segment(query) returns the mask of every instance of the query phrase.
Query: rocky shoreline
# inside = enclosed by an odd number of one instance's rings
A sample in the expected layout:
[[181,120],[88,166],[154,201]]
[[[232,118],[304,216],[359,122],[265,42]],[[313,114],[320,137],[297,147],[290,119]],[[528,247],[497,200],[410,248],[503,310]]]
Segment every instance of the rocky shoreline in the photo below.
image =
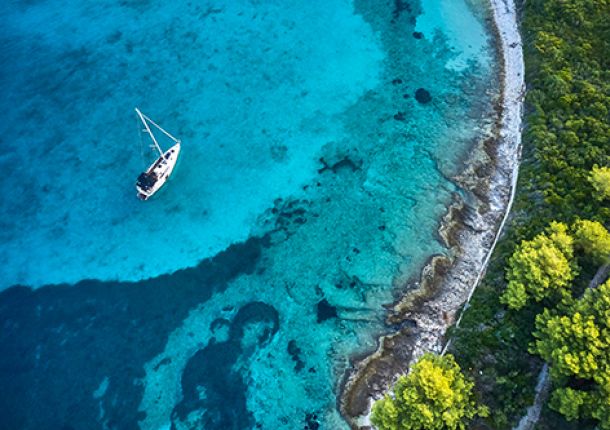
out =
[[501,68],[502,87],[494,136],[479,143],[470,156],[464,171],[453,180],[465,191],[465,198],[456,194],[439,228],[439,235],[454,257],[433,256],[423,269],[419,281],[405,287],[406,295],[391,307],[386,322],[394,333],[381,337],[377,351],[368,356],[353,358],[353,367],[341,383],[340,411],[353,429],[370,429],[369,414],[372,401],[381,397],[399,375],[407,371],[411,361],[427,351],[441,353],[446,342],[444,336],[448,327],[459,322],[463,306],[467,306],[473,292],[485,272],[489,259],[507,218],[514,195],[521,149],[522,104],[525,92],[523,59],[515,0],[490,0],[493,16],[492,27],[495,31],[498,57],[502,59]]

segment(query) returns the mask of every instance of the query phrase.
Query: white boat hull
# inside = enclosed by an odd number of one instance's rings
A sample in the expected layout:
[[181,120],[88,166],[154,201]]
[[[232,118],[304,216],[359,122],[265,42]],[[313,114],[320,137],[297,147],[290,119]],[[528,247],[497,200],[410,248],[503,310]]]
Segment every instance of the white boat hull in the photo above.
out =
[[165,184],[172,172],[176,164],[181,148],[181,144],[177,143],[160,156],[147,170],[140,175],[136,184],[138,198],[142,200],[147,200],[151,197]]

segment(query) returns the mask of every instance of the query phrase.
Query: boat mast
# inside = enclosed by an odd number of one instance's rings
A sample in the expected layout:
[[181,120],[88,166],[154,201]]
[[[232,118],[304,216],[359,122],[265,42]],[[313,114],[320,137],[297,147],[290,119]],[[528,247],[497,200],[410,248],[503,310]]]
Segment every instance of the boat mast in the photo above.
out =
[[147,116],[143,114],[142,115],[143,117],[154,126],[162,132],[173,141],[176,143],[180,143],[181,141],[178,139],[177,139]]
[[136,113],[138,114],[145,127],[146,131],[150,136],[153,141],[155,146],[159,152],[161,157],[162,155],[163,157],[163,152],[160,147],[153,134],[146,120],[146,117],[142,114],[138,108],[135,108]]

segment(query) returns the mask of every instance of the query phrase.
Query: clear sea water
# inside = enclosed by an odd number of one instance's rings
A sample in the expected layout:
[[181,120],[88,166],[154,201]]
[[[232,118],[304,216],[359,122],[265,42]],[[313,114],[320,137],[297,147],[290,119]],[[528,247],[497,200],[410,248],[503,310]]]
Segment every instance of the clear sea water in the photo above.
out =
[[[0,429],[346,429],[336,407],[340,381],[353,356],[372,350],[384,326],[385,309],[432,254],[448,253],[438,240],[437,227],[454,193],[462,193],[451,178],[459,173],[474,142],[486,135],[497,91],[497,68],[484,4],[470,0],[327,0],[323,1],[225,0],[201,1],[116,0],[98,1],[7,0],[0,5],[0,81],[2,85],[0,137],[0,314]],[[135,105],[183,142],[181,159],[169,182],[153,200],[143,203],[135,198],[134,180],[150,160],[151,151],[140,137]]]

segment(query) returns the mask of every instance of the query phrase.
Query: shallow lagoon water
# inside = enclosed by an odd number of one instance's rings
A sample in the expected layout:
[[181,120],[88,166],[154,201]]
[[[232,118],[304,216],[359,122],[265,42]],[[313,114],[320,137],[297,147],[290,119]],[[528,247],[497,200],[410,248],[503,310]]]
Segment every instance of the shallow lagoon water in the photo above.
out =
[[[2,278],[5,286],[17,283],[32,285],[77,281],[83,278],[136,280],[195,265],[199,261],[249,236],[257,217],[279,197],[294,194],[316,174],[318,152],[324,144],[344,138],[341,122],[335,116],[378,83],[383,54],[365,20],[354,14],[348,3],[327,8],[325,1],[302,6],[278,3],[223,2],[215,4],[139,2],[57,5],[50,1],[26,6],[8,5],[5,13],[3,65],[8,95],[2,132],[11,143],[2,163],[17,171],[1,184],[7,202],[2,206],[3,231]],[[145,206],[134,200],[133,180],[145,166],[133,106],[137,106],[184,142],[180,168],[172,179],[172,190]],[[315,45],[311,42],[322,35],[332,26],[334,35]]]
[[[453,193],[461,192],[453,181],[475,140],[485,136],[497,91],[491,43],[487,29],[462,1],[356,2],[327,2],[184,2],[128,1],[99,4],[37,2],[3,4],[0,34],[3,42],[1,77],[5,94],[1,164],[13,174],[2,179],[0,273],[4,288],[21,283],[0,295],[1,341],[0,378],[7,389],[0,399],[3,420],[12,428],[139,428],[148,429],[345,428],[336,408],[337,385],[352,355],[375,348],[375,336],[384,331],[384,308],[433,253],[446,253],[435,232]],[[137,106],[184,142],[181,161],[170,181],[155,199],[144,204],[135,199],[132,182],[144,165],[133,106]],[[463,46],[455,36],[465,21],[472,31]],[[425,104],[415,99],[419,87],[432,96]]]

